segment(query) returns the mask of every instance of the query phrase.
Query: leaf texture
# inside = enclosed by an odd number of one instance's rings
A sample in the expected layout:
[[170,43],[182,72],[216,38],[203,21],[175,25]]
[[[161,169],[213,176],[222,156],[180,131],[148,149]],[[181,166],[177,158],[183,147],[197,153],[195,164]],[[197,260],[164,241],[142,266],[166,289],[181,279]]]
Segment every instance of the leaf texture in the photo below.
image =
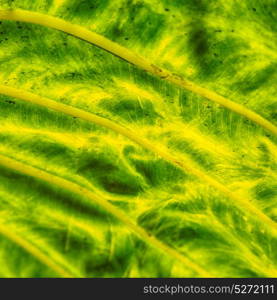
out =
[[88,0],[84,1],[70,0],[2,0],[0,7],[0,277],[276,277],[277,250],[276,119],[276,1],[224,1]]

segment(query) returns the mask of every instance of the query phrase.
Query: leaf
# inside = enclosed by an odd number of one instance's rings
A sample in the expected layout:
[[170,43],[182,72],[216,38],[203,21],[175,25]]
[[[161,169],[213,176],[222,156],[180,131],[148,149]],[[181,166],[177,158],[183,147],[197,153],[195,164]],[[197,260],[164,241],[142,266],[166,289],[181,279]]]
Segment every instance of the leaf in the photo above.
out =
[[91,1],[54,1],[0,0],[0,141],[0,241],[1,277],[276,277],[277,194],[276,189],[276,87],[276,31],[274,1],[166,1],[147,0]]

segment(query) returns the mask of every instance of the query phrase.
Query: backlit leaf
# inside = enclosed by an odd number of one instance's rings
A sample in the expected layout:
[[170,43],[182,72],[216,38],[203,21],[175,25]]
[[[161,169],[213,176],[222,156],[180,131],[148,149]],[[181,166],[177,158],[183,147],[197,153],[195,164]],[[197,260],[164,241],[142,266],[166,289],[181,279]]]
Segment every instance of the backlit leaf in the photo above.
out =
[[201,0],[37,0],[0,0],[0,273],[0,277],[277,277],[277,221],[276,70],[276,1]]

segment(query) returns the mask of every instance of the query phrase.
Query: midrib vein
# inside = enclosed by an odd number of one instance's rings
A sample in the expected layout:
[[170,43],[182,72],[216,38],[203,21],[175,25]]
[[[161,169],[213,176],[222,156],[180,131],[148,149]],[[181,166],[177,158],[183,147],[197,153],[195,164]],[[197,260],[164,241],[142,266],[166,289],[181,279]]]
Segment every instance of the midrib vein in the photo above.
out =
[[276,135],[277,135],[277,127],[269,121],[258,114],[245,107],[222,96],[210,90],[200,86],[191,81],[183,79],[182,77],[162,68],[156,66],[142,57],[122,46],[104,37],[81,26],[63,20],[55,17],[35,12],[24,10],[17,9],[13,10],[0,10],[0,19],[5,20],[9,20],[25,22],[36,24],[52,28],[66,33],[86,41],[115,55],[140,68],[182,88],[186,89],[220,105],[243,116],[261,126],[265,129]]
[[0,94],[2,94],[16,98],[60,112],[102,126],[122,135],[144,148],[159,156],[179,168],[196,176],[203,182],[207,183],[214,188],[233,201],[236,206],[241,209],[243,213],[247,213],[255,216],[261,221],[270,226],[273,231],[277,234],[277,224],[248,201],[240,197],[231,191],[222,184],[196,167],[190,159],[183,157],[180,159],[174,156],[170,153],[157,147],[144,138],[142,138],[136,133],[110,120],[71,106],[48,99],[26,91],[3,85],[0,85]]
[[[57,176],[10,158],[4,155],[0,154],[0,164],[6,168],[14,170],[20,173],[43,181],[53,185],[58,186],[64,190],[71,192],[82,197],[90,200],[97,204],[119,220],[135,233],[139,238],[153,247],[160,250],[165,254],[189,267],[201,277],[212,277],[212,275],[194,262],[177,251],[159,240],[129,219],[127,215],[103,198],[98,196],[89,190],[73,182]],[[17,238],[9,237],[13,240]],[[0,234],[1,232],[1,224],[0,226]],[[7,237],[8,233],[6,233]]]
[[[62,277],[72,278],[73,277],[81,277],[79,274],[70,272],[64,268],[64,267],[57,263],[42,251],[34,245],[25,239],[15,232],[9,227],[4,224],[0,223],[0,234],[20,247],[33,256],[39,261],[58,274]],[[0,164],[4,165],[5,163],[2,159],[1,157],[0,159]]]

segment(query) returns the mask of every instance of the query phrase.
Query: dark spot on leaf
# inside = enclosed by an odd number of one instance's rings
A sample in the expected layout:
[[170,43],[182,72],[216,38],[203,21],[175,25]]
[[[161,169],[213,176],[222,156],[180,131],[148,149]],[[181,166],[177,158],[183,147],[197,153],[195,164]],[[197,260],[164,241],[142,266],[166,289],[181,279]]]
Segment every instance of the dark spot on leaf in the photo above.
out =
[[190,40],[193,47],[194,52],[197,57],[205,55],[208,51],[208,43],[204,29],[197,29],[196,31],[192,32]]
[[4,101],[10,104],[16,104],[16,102],[11,100],[6,100],[8,101]]

